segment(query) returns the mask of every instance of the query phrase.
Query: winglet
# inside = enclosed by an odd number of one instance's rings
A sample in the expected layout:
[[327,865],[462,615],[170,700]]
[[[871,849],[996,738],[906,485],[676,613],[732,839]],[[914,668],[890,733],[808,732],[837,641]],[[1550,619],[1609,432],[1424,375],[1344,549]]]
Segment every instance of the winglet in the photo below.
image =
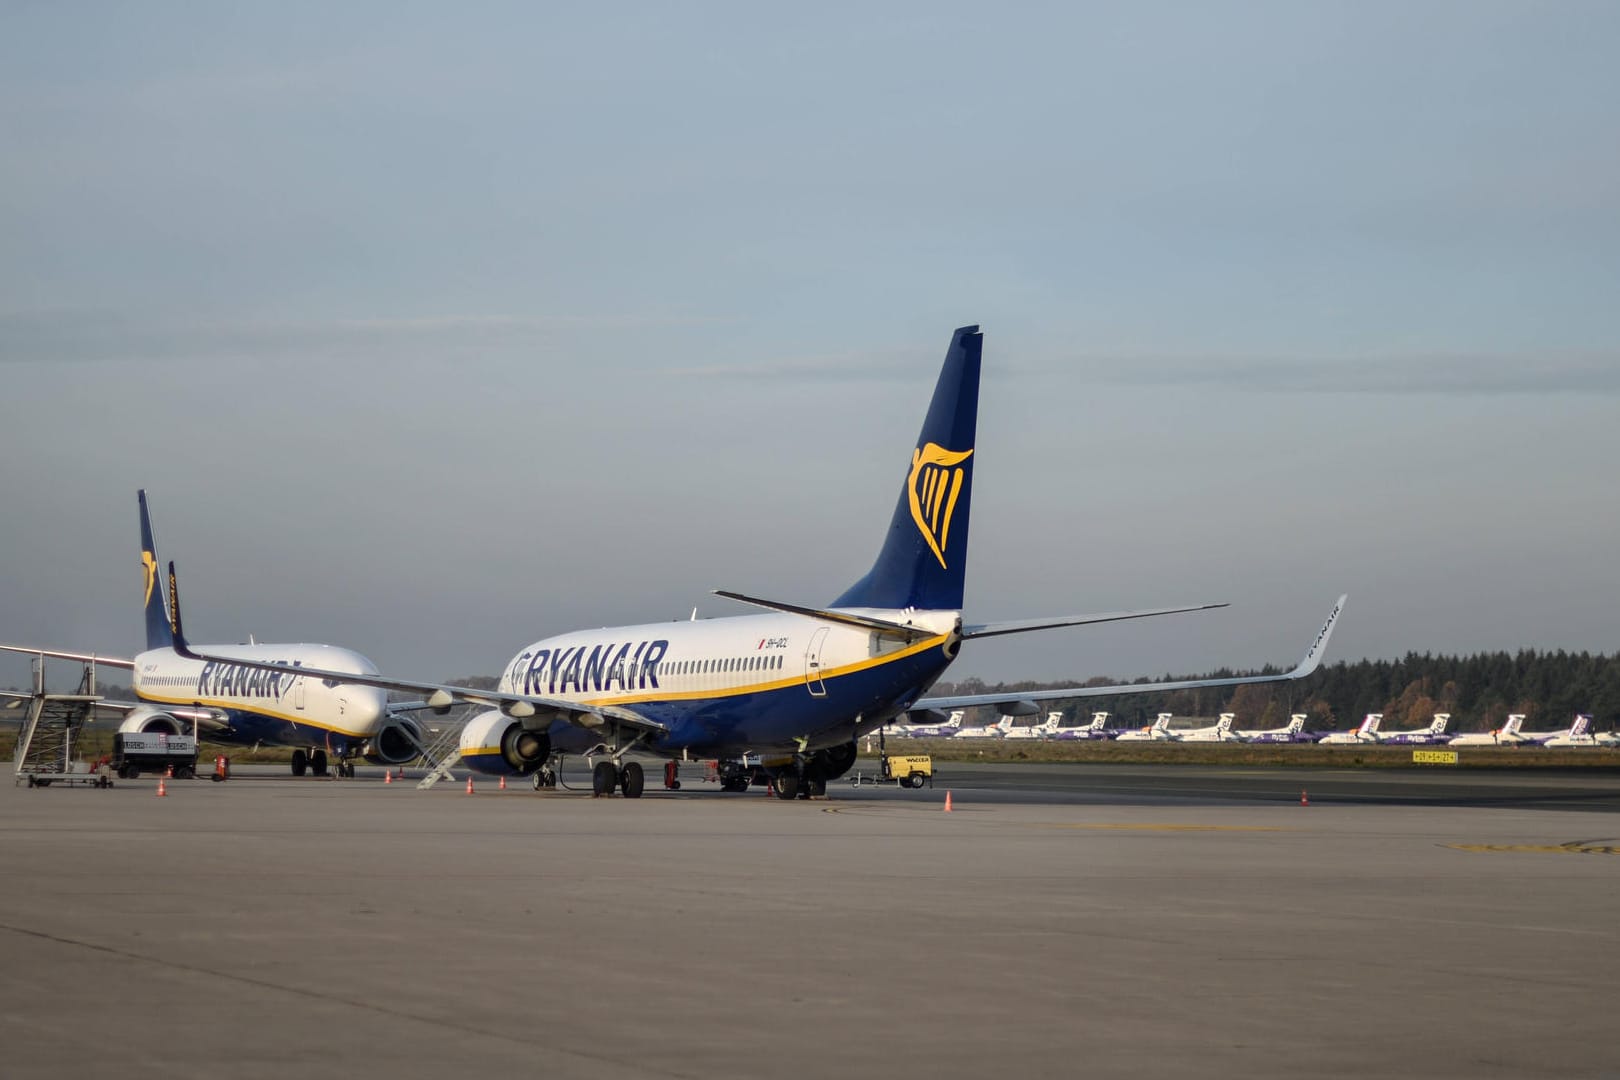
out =
[[1299,665],[1288,675],[1292,678],[1302,677],[1315,671],[1319,665],[1325,652],[1333,629],[1347,601],[1347,593],[1339,598],[1321,629]]

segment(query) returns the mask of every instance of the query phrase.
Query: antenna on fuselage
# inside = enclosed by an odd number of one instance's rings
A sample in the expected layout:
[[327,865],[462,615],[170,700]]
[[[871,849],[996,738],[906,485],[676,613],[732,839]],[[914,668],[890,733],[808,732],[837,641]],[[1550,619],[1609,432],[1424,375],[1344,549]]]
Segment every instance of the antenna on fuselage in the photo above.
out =
[[695,605],[691,613],[689,620],[694,622],[697,621],[698,608]]

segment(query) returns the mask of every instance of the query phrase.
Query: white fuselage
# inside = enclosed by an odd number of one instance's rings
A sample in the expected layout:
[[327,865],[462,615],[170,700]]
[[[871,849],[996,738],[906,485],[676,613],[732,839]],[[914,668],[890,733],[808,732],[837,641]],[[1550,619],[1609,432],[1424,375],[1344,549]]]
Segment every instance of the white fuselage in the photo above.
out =
[[916,627],[918,636],[912,641],[840,623],[793,614],[768,614],[608,628],[570,633],[536,641],[511,659],[501,675],[500,691],[562,699],[582,706],[625,706],[666,726],[671,742],[683,746],[735,747],[739,721],[748,720],[750,749],[765,750],[847,740],[881,726],[920,695],[955,654],[951,642],[959,622],[959,613],[856,609],[852,612]]
[[142,701],[160,707],[167,705],[215,710],[224,715],[226,725],[241,740],[291,745],[317,745],[332,738],[361,743],[377,734],[387,717],[387,691],[354,684],[333,684],[295,674],[299,666],[374,675],[376,668],[361,654],[333,646],[307,644],[203,646],[209,654],[288,665],[286,674],[216,661],[190,660],[167,648],[144,651],[133,659],[133,690]]

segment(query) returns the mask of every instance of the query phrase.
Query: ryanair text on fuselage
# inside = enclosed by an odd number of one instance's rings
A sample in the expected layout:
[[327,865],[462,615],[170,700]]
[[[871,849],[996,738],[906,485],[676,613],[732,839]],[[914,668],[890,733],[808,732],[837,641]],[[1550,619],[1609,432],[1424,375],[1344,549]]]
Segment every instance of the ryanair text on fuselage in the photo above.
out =
[[635,643],[612,643],[562,648],[539,648],[532,654],[521,654],[507,670],[508,684],[524,694],[549,695],[571,692],[658,689],[657,666],[669,648],[667,638]]
[[242,665],[210,660],[204,664],[198,678],[197,694],[210,697],[243,697],[279,699],[299,676],[292,669],[302,666],[302,661],[290,661],[286,672],[247,667]]

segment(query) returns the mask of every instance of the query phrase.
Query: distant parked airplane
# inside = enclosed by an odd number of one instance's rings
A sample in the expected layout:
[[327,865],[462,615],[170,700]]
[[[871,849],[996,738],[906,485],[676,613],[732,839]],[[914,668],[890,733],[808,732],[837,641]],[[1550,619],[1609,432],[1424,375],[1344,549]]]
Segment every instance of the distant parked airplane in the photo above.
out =
[[1253,743],[1289,743],[1310,739],[1302,733],[1308,714],[1292,714],[1288,724],[1278,728],[1262,730],[1239,730],[1234,733],[1242,741]]
[[1426,745],[1447,742],[1444,732],[1451,714],[1447,713],[1435,713],[1430,724],[1425,728],[1393,732],[1376,732],[1376,738],[1381,743],[1404,745]]
[[1058,729],[1058,724],[1062,716],[1062,710],[1048,712],[1048,719],[1044,723],[1037,725],[1013,726],[1008,727],[1005,733],[1005,738],[1023,740],[1040,740],[1054,737]]
[[1371,744],[1377,742],[1377,730],[1382,718],[1382,713],[1369,713],[1355,730],[1347,732],[1333,732],[1317,740],[1320,745],[1340,745]]
[[1455,746],[1474,746],[1509,745],[1518,741],[1519,728],[1525,718],[1524,714],[1511,714],[1501,728],[1486,732],[1475,732],[1459,734],[1448,740],[1446,745]]
[[1117,736],[1116,741],[1172,741],[1175,737],[1170,733],[1169,726],[1172,713],[1159,713],[1153,725],[1139,729],[1123,732]]
[[1120,733],[1106,728],[1109,713],[1105,711],[1093,712],[1091,721],[1088,725],[1061,727],[1057,728],[1052,738],[1056,740],[1070,741],[1075,740],[1100,740],[1110,738]]
[[1237,735],[1231,730],[1236,715],[1232,713],[1221,713],[1216,724],[1204,727],[1179,731],[1171,731],[1171,737],[1180,742],[1232,742],[1239,741]]
[[1519,738],[1532,739],[1543,746],[1555,748],[1563,747],[1596,746],[1596,738],[1589,732],[1592,717],[1587,714],[1578,714],[1568,729],[1557,732],[1518,732]]

